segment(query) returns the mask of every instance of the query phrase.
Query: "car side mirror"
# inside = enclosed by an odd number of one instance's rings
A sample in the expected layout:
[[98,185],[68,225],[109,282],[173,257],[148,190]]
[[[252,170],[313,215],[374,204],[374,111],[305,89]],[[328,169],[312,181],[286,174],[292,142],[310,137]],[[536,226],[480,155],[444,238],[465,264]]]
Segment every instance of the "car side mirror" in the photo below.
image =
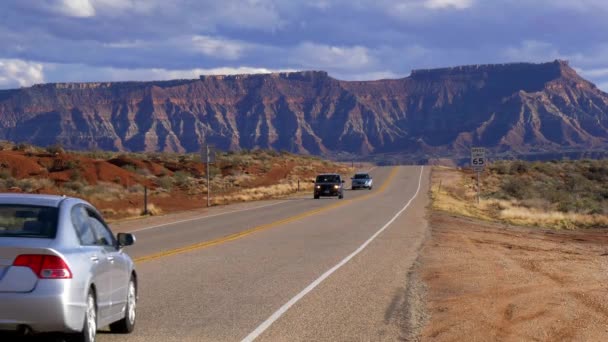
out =
[[125,233],[119,233],[117,234],[118,246],[121,247],[125,247],[134,245],[136,240],[134,235],[133,234]]
[[345,180],[340,181],[343,183],[345,183]]

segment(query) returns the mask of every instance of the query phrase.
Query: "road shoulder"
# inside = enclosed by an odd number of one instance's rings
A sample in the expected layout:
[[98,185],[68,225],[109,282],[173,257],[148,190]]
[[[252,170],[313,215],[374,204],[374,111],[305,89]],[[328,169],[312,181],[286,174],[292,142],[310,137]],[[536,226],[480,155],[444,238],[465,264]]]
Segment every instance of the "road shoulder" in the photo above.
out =
[[422,280],[426,289],[426,309],[430,318],[419,337],[423,340],[441,341],[466,340],[537,340],[546,341],[569,340],[608,340],[608,305],[605,300],[608,281],[608,258],[607,253],[608,233],[604,231],[559,231],[517,227],[478,221],[436,212],[430,214],[431,236],[424,245],[414,276]]

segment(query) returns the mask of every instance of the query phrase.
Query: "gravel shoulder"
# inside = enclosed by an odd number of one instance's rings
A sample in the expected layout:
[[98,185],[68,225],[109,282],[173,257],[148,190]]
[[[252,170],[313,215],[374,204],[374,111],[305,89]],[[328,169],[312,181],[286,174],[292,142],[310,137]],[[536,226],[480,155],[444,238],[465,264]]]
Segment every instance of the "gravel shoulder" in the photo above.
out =
[[418,337],[424,341],[604,341],[608,340],[608,304],[605,299],[608,288],[608,232],[599,230],[561,231],[516,227],[479,221],[433,211],[430,215],[431,236],[425,243],[414,275],[424,283],[417,292],[412,293],[410,297],[424,296],[425,305],[418,302],[415,309],[420,313],[422,304],[428,321]]

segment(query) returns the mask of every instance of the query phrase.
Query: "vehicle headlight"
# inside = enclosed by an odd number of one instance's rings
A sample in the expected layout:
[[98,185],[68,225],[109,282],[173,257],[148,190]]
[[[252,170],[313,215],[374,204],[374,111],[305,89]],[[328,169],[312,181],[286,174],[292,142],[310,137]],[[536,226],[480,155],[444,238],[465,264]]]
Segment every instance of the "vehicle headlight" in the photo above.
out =
[[320,189],[322,187],[320,185],[316,185],[316,189]]
[[334,189],[339,189],[339,185],[334,185]]

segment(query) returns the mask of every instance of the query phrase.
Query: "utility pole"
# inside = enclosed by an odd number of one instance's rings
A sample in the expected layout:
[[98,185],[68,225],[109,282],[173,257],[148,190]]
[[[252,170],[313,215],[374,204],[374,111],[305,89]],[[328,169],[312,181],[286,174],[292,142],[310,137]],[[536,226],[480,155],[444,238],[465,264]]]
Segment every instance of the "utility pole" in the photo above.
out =
[[205,152],[206,160],[206,166],[207,186],[207,207],[210,207],[210,186],[211,188],[210,179],[210,172],[209,168],[210,168],[209,146],[210,145],[206,144],[206,154]]
[[477,204],[481,203],[480,202],[480,173],[478,170],[477,175]]
[[477,173],[477,192],[476,201],[478,205],[480,202],[480,174],[484,171],[486,162],[485,152],[485,148],[481,147],[471,147],[471,166],[473,170]]
[[211,207],[210,200],[211,185],[210,176],[210,165],[215,162],[215,147],[206,143],[201,147],[200,153],[201,155],[201,163],[205,164],[207,184],[207,207]]

